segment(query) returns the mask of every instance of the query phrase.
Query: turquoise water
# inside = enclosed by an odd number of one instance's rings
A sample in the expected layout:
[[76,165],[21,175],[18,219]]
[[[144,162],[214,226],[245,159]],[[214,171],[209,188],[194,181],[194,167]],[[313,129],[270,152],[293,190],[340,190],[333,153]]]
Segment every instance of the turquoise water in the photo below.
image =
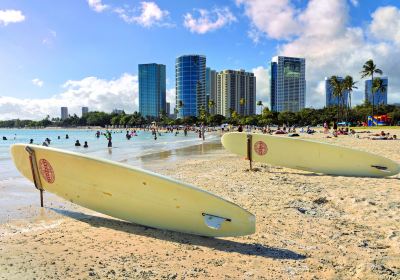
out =
[[[109,150],[107,146],[108,142],[104,135],[100,135],[100,139],[95,136],[96,130],[69,130],[56,129],[52,130],[48,129],[0,129],[0,180],[9,179],[19,175],[12,163],[10,153],[10,145],[17,143],[29,143],[30,139],[33,139],[35,144],[41,145],[47,137],[51,140],[50,147],[58,148],[87,154],[98,157],[135,165],[135,161],[142,156],[160,152],[178,149],[202,143],[197,134],[189,131],[188,136],[184,136],[182,132],[175,136],[175,133],[167,133],[161,132],[161,136],[157,135],[157,140],[154,140],[150,131],[138,131],[137,136],[133,136],[129,141],[125,138],[126,130],[114,130],[112,136],[113,148]],[[217,137],[211,134],[206,136],[207,141],[218,139]],[[78,148],[74,146],[76,140],[79,140],[82,146]],[[83,148],[84,141],[88,142],[89,148]],[[8,140],[2,140],[4,135]],[[68,133],[69,139],[65,138]]]

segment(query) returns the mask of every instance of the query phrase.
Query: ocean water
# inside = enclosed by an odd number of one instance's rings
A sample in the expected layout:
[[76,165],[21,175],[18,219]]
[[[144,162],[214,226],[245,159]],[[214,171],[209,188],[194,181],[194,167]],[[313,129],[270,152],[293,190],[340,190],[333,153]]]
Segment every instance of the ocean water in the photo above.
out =
[[[161,136],[157,135],[157,140],[154,140],[150,131],[138,131],[137,136],[133,136],[129,141],[125,138],[126,130],[114,130],[112,133],[112,139],[113,147],[110,151],[107,146],[108,142],[104,135],[100,135],[100,139],[95,136],[96,130],[48,129],[0,129],[0,180],[9,179],[19,175],[12,163],[10,153],[10,146],[15,143],[29,143],[30,139],[33,139],[35,144],[41,145],[47,137],[51,140],[50,147],[59,148],[82,153],[119,162],[123,162],[134,165],[138,165],[138,158],[151,154],[169,151],[200,144],[203,142],[195,132],[189,132],[187,137],[181,132],[175,136],[175,133],[167,133],[161,132]],[[216,141],[219,137],[212,134],[206,135],[206,141]],[[78,148],[74,146],[76,140],[79,140],[82,146]],[[84,141],[88,142],[89,148],[83,148]],[[69,139],[65,139],[68,133]],[[4,136],[8,140],[2,140]],[[100,131],[105,133],[105,130]]]
[[[215,149],[216,143],[220,142],[218,134],[206,133],[206,141],[201,140],[196,133],[190,131],[186,137],[181,131],[176,137],[174,133],[167,133],[161,132],[161,136],[157,135],[156,141],[149,131],[140,131],[128,141],[125,136],[126,130],[114,130],[112,134],[113,149],[107,147],[108,141],[103,134],[98,139],[95,135],[96,130],[30,129],[0,129],[0,224],[20,219],[28,219],[36,216],[38,200],[38,191],[34,188],[33,184],[21,175],[13,164],[10,153],[10,146],[15,143],[28,143],[32,138],[35,144],[41,145],[47,137],[51,140],[50,147],[58,148],[82,153],[131,165],[144,168],[152,167],[157,164],[165,164],[180,157],[185,158],[197,154],[203,154]],[[47,192],[46,195],[46,204],[63,207],[68,203]],[[75,140],[80,140],[82,147],[75,147]],[[83,148],[84,141],[88,142],[89,148]],[[4,135],[8,140],[2,140]],[[65,138],[68,133],[69,139]]]

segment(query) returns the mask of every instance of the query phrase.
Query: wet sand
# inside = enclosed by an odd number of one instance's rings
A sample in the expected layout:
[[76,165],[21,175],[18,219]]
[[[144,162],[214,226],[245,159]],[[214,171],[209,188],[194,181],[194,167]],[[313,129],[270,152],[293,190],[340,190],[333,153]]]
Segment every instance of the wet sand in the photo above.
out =
[[[256,215],[257,229],[254,235],[242,237],[213,239],[159,230],[123,222],[71,204],[55,197],[46,202],[46,208],[41,211],[38,200],[18,211],[28,211],[31,215],[29,219],[14,220],[0,226],[0,277],[4,279],[68,279],[235,279],[400,279],[400,176],[382,179],[374,178],[357,178],[323,175],[254,163],[255,171],[248,171],[248,162],[221,149],[216,146],[204,154],[198,152],[196,156],[189,156],[202,147],[194,147],[182,152],[184,157],[176,157],[175,153],[153,155],[143,159],[147,168],[195,185],[233,201]],[[343,136],[326,140],[321,133],[304,137],[381,154],[400,163],[400,141],[374,141]],[[393,130],[392,134],[400,135],[400,130]]]

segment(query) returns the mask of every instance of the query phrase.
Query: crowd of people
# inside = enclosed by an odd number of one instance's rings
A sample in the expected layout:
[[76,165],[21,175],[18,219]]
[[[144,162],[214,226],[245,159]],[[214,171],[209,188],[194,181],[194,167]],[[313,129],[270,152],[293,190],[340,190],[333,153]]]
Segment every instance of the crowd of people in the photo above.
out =
[[[113,145],[112,140],[113,139],[112,134],[121,133],[125,133],[125,139],[130,140],[139,135],[140,131],[147,132],[151,132],[152,138],[156,141],[157,139],[165,134],[172,134],[177,136],[182,132],[184,136],[188,136],[188,132],[195,133],[200,139],[205,140],[206,132],[215,132],[220,131],[220,134],[231,131],[245,132],[247,133],[256,132],[265,134],[286,135],[290,137],[297,137],[301,135],[299,133],[307,134],[322,133],[327,138],[335,138],[344,135],[355,137],[360,139],[381,140],[398,140],[397,134],[392,135],[388,132],[373,133],[365,130],[356,132],[353,128],[345,127],[338,127],[337,123],[333,122],[332,129],[328,122],[324,122],[322,130],[318,131],[309,126],[303,127],[289,126],[285,125],[281,126],[273,126],[257,127],[249,125],[244,126],[240,124],[236,127],[226,124],[219,127],[209,127],[203,124],[199,126],[181,125],[166,126],[162,127],[151,125],[125,130],[115,130],[95,131],[95,137],[99,138],[103,135],[107,141],[107,147],[111,149]],[[43,146],[50,146],[52,140],[47,137],[42,143]],[[80,140],[76,138],[74,146],[77,147],[82,147]],[[84,141],[83,148],[88,148],[89,146],[88,141]],[[34,144],[34,139],[30,139],[29,144]],[[69,135],[65,134],[65,139],[69,140]],[[3,136],[2,139],[7,140],[7,136]],[[58,141],[62,136],[57,136]],[[16,134],[13,138],[16,139]]]

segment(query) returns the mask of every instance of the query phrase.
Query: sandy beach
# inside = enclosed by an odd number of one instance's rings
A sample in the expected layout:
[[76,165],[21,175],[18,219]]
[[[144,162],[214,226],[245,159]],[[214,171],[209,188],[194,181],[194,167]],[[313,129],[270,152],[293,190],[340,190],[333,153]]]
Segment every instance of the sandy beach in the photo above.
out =
[[[249,171],[249,162],[220,148],[192,158],[179,159],[162,164],[163,159],[154,157],[155,164],[145,165],[148,169],[198,186],[234,202],[256,215],[257,229],[254,235],[232,238],[207,238],[149,228],[120,221],[71,204],[47,193],[44,208],[40,209],[39,198],[28,207],[15,210],[28,213],[29,218],[9,221],[0,225],[0,279],[269,279],[400,279],[400,176],[382,179],[374,178],[358,178],[323,175],[254,163],[254,171]],[[345,136],[327,139],[322,133],[302,137],[376,153],[400,163],[400,141],[375,141]],[[388,132],[400,136],[400,128]],[[24,187],[36,190],[26,182]],[[202,149],[201,145],[194,149]]]

